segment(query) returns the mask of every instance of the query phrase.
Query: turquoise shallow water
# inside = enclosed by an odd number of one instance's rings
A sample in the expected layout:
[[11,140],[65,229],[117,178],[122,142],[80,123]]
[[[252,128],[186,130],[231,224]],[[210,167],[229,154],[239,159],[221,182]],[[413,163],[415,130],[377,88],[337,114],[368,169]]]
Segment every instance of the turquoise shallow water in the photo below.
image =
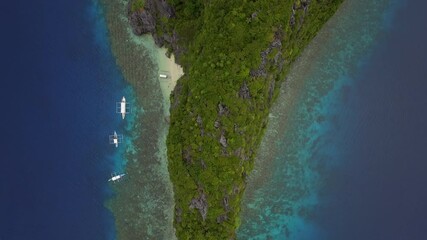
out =
[[[142,114],[137,103],[134,91],[131,86],[127,86],[122,92],[126,99],[126,100],[130,107],[130,113],[126,115],[125,120],[121,121],[120,130],[122,131],[118,133],[123,135],[123,143],[116,150],[113,155],[109,157],[113,165],[112,168],[114,173],[126,173],[126,165],[128,161],[127,156],[131,155],[136,154],[137,150],[135,149],[134,142],[140,134],[138,131],[135,131],[135,125],[138,115]],[[121,119],[121,115],[116,113],[116,117]]]
[[[103,59],[99,60],[101,64],[107,65],[105,68],[110,68],[113,73],[108,73],[101,79],[101,82],[108,78],[112,78],[116,80],[112,84],[103,86],[105,88],[109,88],[114,93],[109,96],[109,101],[104,103],[105,107],[108,107],[108,111],[96,114],[102,114],[104,118],[109,118],[114,124],[103,137],[108,139],[108,135],[115,131],[119,134],[123,135],[123,143],[117,148],[113,148],[113,145],[109,146],[110,150],[105,158],[109,164],[110,171],[113,173],[121,173],[126,171],[126,154],[130,152],[134,152],[133,142],[138,133],[133,131],[136,119],[139,113],[139,108],[136,101],[135,93],[133,87],[126,82],[120,70],[114,61],[111,50],[110,41],[106,24],[105,17],[102,7],[97,1],[92,1],[90,6],[86,7],[84,14],[93,22],[92,32],[94,45],[96,44],[97,52],[103,56]],[[125,120],[122,120],[121,115],[116,112],[116,102],[120,101],[123,95],[125,96],[132,112],[126,116]]]
[[[158,78],[157,54],[154,43],[148,36],[139,37],[134,35],[127,20],[126,2],[119,0],[99,1],[105,14],[112,51],[118,65],[126,80],[132,87],[135,98],[134,112],[128,122],[124,127],[126,147],[111,158],[124,154],[126,161],[126,170],[127,175],[123,181],[115,185],[116,194],[108,204],[114,213],[118,239],[173,239],[174,235],[172,223],[173,211],[173,193],[167,168],[166,149],[166,137],[168,126],[165,120],[163,99]],[[115,169],[121,169],[124,164],[118,163]]]
[[250,177],[243,202],[242,215],[242,224],[238,232],[238,239],[328,239],[322,224],[315,220],[319,209],[323,208],[328,200],[323,191],[329,185],[337,167],[347,164],[347,151],[355,140],[342,137],[349,131],[346,125],[339,124],[341,115],[351,118],[356,116],[345,108],[348,92],[351,88],[363,61],[368,58],[378,42],[380,42],[391,25],[393,14],[398,5],[393,1],[346,1],[335,16],[326,25],[296,63],[281,90],[281,94],[271,112],[269,125],[257,158],[254,172]]

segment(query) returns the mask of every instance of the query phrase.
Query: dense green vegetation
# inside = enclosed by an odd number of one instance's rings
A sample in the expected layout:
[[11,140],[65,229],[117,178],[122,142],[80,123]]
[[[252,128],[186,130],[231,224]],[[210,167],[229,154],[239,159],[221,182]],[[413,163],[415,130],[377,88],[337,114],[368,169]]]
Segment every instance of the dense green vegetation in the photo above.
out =
[[[175,211],[175,226],[178,239],[235,239],[235,231],[239,224],[240,200],[245,188],[245,179],[252,169],[254,158],[268,120],[269,109],[278,92],[278,88],[289,70],[290,65],[314,36],[321,27],[334,13],[342,0],[185,0],[168,0],[176,12],[176,17],[168,19],[163,18],[157,34],[170,34],[174,31],[178,32],[179,40],[178,45],[187,51],[179,59],[185,71],[171,97],[171,125],[167,141],[170,177],[173,183],[176,204]],[[173,46],[169,46],[173,52]]]
[[135,11],[139,11],[143,10],[144,4],[144,0],[131,0],[130,8],[132,9],[129,9],[133,12]]

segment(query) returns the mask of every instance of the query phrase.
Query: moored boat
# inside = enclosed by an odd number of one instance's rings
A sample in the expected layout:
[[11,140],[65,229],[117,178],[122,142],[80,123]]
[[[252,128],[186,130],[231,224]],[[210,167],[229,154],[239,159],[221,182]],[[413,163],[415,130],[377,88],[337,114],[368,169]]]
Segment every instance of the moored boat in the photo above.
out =
[[120,104],[120,112],[122,116],[122,119],[124,119],[126,114],[126,100],[124,96],[123,96],[121,101]]
[[116,175],[112,175],[112,176],[108,181],[114,182],[118,181],[126,175],[124,174],[114,174]]

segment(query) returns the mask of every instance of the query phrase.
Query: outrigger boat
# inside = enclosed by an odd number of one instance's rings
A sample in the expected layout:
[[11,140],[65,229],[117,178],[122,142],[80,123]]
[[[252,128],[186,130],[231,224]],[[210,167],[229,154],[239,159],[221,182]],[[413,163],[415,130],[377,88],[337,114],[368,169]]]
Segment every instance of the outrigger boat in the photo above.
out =
[[114,143],[116,147],[118,147],[119,141],[118,136],[116,132],[117,131],[114,131],[113,138],[113,145]]
[[116,175],[112,175],[112,177],[107,181],[116,182],[118,181],[125,176],[125,174],[114,174]]
[[126,114],[126,100],[124,96],[123,95],[120,105],[120,112],[122,116],[122,119],[124,119]]
[[124,136],[117,134],[117,133],[115,130],[112,136],[111,134],[109,137],[110,144],[112,144],[116,146],[117,148],[120,143],[122,143],[123,137]]
[[125,118],[126,114],[129,114],[131,109],[130,108],[129,103],[127,102],[125,97],[123,96],[120,102],[116,102],[116,113],[122,114],[121,115],[123,120]]

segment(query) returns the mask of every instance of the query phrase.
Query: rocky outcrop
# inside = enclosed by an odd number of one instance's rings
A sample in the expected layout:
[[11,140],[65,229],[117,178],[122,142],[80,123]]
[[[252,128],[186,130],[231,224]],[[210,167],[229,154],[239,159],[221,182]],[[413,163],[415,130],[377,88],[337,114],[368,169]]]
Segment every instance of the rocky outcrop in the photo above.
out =
[[221,103],[219,103],[218,106],[218,112],[219,116],[227,115],[229,114],[229,110],[226,105],[225,105]]
[[225,213],[219,215],[216,220],[217,220],[217,223],[221,223],[228,220],[228,215],[227,215],[230,211],[231,209],[229,203],[229,196],[226,194],[223,198],[221,203],[225,212]]
[[204,130],[202,117],[199,115],[198,115],[196,119],[196,121],[200,129],[200,135],[203,136],[205,135],[205,130]]
[[222,132],[220,138],[219,142],[220,142],[221,145],[225,148],[228,146],[226,136],[225,138],[224,132]]
[[241,87],[238,94],[240,98],[246,99],[250,99],[251,97],[251,95],[248,87],[246,81],[245,81]]
[[215,120],[214,125],[215,128],[219,128],[221,125],[220,121],[219,120]]
[[223,202],[222,202],[224,210],[227,212],[230,210],[229,203],[229,198],[227,194],[223,199]]
[[197,209],[198,209],[202,217],[203,221],[205,220],[207,215],[208,205],[207,201],[206,196],[204,193],[201,193],[198,198],[194,198],[191,200],[189,208],[192,209],[196,208]]
[[311,0],[298,0],[298,3],[296,0],[293,4],[292,9],[292,15],[291,15],[289,23],[291,27],[294,27],[296,25],[297,21],[296,17],[297,11],[302,10],[303,12],[302,16],[301,14],[298,23],[298,30],[301,28],[304,21],[304,18],[308,10],[310,3]]
[[198,115],[196,121],[198,123],[199,127],[201,127],[203,123],[203,121],[200,115]]
[[137,35],[148,34],[152,35],[157,46],[162,47],[166,45],[174,53],[176,62],[179,63],[180,56],[186,50],[181,47],[178,44],[179,37],[175,31],[168,33],[165,24],[160,20],[163,18],[169,19],[175,17],[175,13],[172,7],[164,0],[145,0],[143,9],[139,9],[134,11],[132,9],[132,2],[134,1],[129,1],[128,6],[128,19],[133,31]]
[[[256,69],[252,69],[250,72],[250,76],[254,78],[257,77],[267,77],[267,63],[269,63],[268,56],[273,50],[274,49],[278,49],[278,50],[272,61],[272,62],[276,67],[277,65],[278,70],[281,71],[283,67],[284,60],[282,57],[281,48],[282,50],[282,44],[281,42],[284,36],[282,31],[277,31],[274,36],[273,40],[267,48],[267,49],[261,52],[260,54],[261,58],[261,62],[258,68]],[[278,29],[282,29],[281,27]]]
[[152,16],[150,12],[146,11],[141,12],[143,13],[135,12],[131,13],[128,17],[131,26],[133,31],[135,35],[141,35],[145,33],[150,33],[155,31],[156,22],[154,17]]
[[162,17],[170,18],[174,16],[174,10],[169,6],[165,0],[145,0],[144,4],[144,8],[133,11],[131,6],[133,1],[129,1],[128,8],[128,19],[133,31],[136,35],[140,35],[148,33],[155,34],[157,26],[158,20]]
[[250,159],[248,158],[250,157],[246,156],[244,148],[240,147],[238,148],[234,151],[234,155],[241,159],[241,160],[246,161]]
[[227,214],[221,214],[221,215],[217,217],[217,223],[221,223],[228,220],[228,218]]

